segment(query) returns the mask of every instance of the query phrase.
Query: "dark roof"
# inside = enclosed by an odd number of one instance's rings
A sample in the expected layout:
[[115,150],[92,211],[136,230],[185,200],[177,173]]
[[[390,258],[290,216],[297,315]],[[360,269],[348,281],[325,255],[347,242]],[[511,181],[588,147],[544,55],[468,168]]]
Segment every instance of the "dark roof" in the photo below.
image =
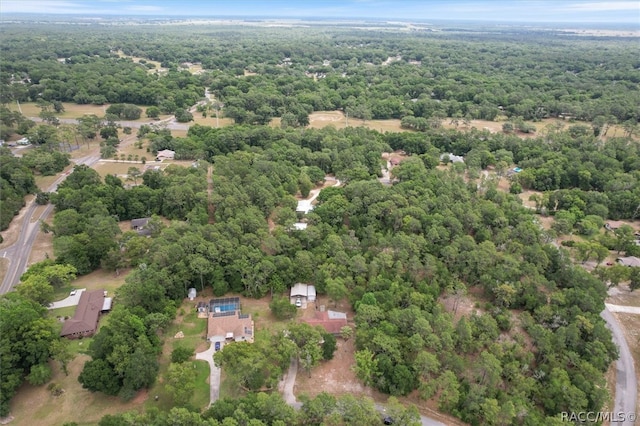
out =
[[94,333],[97,329],[99,316],[104,304],[104,290],[95,290],[93,291],[86,291],[82,292],[80,299],[73,318],[64,322],[60,336],[81,335],[89,335]]
[[139,218],[137,219],[132,219],[131,222],[131,227],[134,229],[141,228],[145,226],[149,222],[150,218]]

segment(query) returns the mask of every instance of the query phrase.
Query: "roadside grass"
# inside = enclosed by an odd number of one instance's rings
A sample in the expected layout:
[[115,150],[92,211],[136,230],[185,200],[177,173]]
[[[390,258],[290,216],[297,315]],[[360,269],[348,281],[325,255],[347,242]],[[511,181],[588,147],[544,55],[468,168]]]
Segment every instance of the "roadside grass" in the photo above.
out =
[[6,275],[7,271],[8,273],[9,263],[9,259],[5,258],[0,258],[0,279],[2,279],[3,280]]

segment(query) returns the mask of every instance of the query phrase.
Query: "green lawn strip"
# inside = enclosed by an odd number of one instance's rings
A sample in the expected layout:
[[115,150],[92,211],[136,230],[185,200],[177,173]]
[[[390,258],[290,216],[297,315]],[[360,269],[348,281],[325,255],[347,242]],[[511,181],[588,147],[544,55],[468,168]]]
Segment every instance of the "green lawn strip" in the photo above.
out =
[[[168,411],[174,407],[172,395],[166,390],[164,381],[171,359],[171,352],[178,347],[186,347],[194,350],[204,341],[207,324],[207,319],[197,318],[197,314],[191,302],[184,302],[179,311],[183,308],[186,313],[179,324],[174,322],[167,328],[164,338],[169,343],[164,345],[164,349],[169,348],[159,359],[159,371],[158,378],[149,391],[149,397],[145,403],[145,408],[155,407],[163,411]],[[209,385],[207,381],[209,374],[209,366],[205,362],[187,361],[195,364],[197,372],[196,387],[191,402],[195,408],[206,408],[209,401]],[[181,330],[185,337],[177,339],[173,337]]]
[[194,393],[190,401],[191,405],[196,408],[203,410],[207,408],[209,403],[210,389],[208,381],[210,372],[209,363],[202,361],[195,361],[194,363],[196,370],[196,376]]

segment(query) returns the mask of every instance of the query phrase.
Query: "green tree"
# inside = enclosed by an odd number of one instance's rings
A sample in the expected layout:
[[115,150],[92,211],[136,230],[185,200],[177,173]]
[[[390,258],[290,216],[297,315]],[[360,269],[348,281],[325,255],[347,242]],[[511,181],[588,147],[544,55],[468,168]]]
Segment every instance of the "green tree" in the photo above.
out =
[[119,378],[107,361],[100,359],[96,359],[85,362],[83,370],[78,377],[78,381],[82,384],[82,387],[93,392],[99,391],[108,395],[116,395],[120,391],[121,385]]
[[194,354],[193,349],[182,346],[178,346],[172,351],[171,356],[171,363],[182,363],[188,361]]
[[16,292],[26,299],[31,300],[43,306],[48,306],[53,301],[54,295],[54,288],[49,283],[45,277],[37,275],[30,276],[17,287]]
[[335,352],[337,348],[337,341],[334,335],[330,333],[323,333],[322,336],[323,340],[322,347],[322,358],[325,360],[329,360],[333,359]]
[[332,279],[330,278],[326,280],[326,292],[329,297],[334,303],[336,307],[338,302],[346,297],[348,293],[348,290],[345,284],[343,279],[339,278]]
[[273,298],[269,304],[271,311],[275,317],[279,320],[291,319],[295,317],[297,312],[295,305],[291,304],[289,298],[277,295],[273,297]]
[[48,364],[38,364],[32,366],[29,374],[27,377],[27,381],[32,385],[37,386],[42,385],[46,383],[51,379],[52,375],[52,371]]
[[175,406],[187,406],[195,388],[195,379],[196,373],[193,365],[189,363],[172,363],[169,366],[167,374],[165,387],[169,393],[171,393]]
[[355,359],[356,362],[354,367],[356,375],[366,386],[372,386],[378,375],[378,364],[372,352],[366,349],[355,352]]

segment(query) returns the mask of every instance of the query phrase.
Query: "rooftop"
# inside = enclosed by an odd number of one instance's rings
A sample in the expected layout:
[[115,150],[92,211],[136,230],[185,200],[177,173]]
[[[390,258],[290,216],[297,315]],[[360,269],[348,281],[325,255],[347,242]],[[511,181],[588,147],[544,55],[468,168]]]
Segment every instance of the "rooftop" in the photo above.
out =
[[99,316],[105,304],[104,290],[94,290],[92,291],[86,291],[82,292],[80,299],[73,317],[65,322],[60,333],[61,336],[86,335],[92,334],[97,330]]

